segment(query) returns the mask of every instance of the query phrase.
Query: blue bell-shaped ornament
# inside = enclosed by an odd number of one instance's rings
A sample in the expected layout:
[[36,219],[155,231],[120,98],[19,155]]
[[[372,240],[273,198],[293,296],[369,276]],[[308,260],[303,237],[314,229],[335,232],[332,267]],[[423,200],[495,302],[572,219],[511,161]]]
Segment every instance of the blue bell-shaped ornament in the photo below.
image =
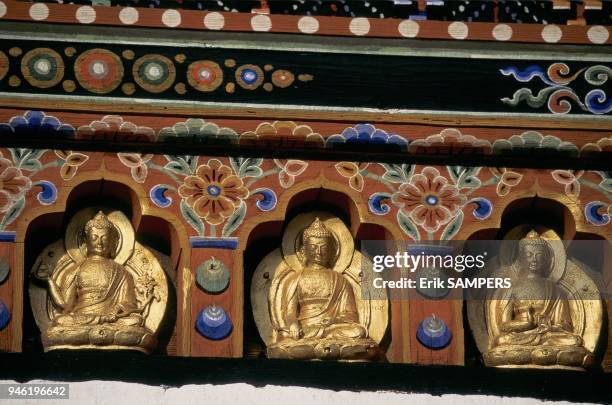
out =
[[205,337],[212,340],[219,340],[225,338],[231,333],[233,326],[231,321],[228,315],[220,306],[212,305],[201,310],[197,316],[196,325],[195,325],[198,332]]
[[433,314],[421,321],[417,329],[417,338],[420,343],[431,349],[441,349],[447,346],[452,338],[452,334],[443,320]]

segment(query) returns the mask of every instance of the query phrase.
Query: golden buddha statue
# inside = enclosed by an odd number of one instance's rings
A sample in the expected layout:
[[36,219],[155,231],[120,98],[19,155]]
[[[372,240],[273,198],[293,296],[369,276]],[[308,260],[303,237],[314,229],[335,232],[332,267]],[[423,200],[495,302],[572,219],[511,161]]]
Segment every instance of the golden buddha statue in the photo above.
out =
[[[163,270],[155,257],[150,251],[134,241],[133,229],[127,218],[119,211],[111,212],[110,217],[100,210],[92,217],[91,209],[78,213],[68,227],[65,242],[59,241],[49,246],[39,257],[32,271],[33,276],[46,284],[46,288],[32,284],[31,291],[35,315],[42,331],[42,340],[45,350],[64,349],[132,349],[148,352],[156,346],[155,332],[163,314],[167,300],[167,283]],[[46,314],[41,310],[42,302],[46,302]]]
[[[532,228],[518,243],[516,256],[508,269],[502,269],[494,276],[511,276],[512,284],[509,289],[495,291],[485,303],[484,312],[488,337],[488,344],[483,356],[486,366],[571,367],[588,367],[592,362],[594,349],[601,325],[601,302],[592,297],[598,297],[596,284],[586,275],[579,263],[566,259],[564,246],[560,240],[546,240]],[[479,321],[469,316],[471,325]]]
[[[254,276],[251,296],[258,326],[267,345],[268,357],[275,358],[316,359],[345,359],[350,360],[375,358],[379,353],[378,343],[386,327],[387,317],[387,301],[374,301],[363,298],[360,284],[367,261],[354,247],[354,242],[343,223],[337,218],[329,217],[325,220],[311,214],[304,214],[289,225],[283,245],[287,254],[273,269],[274,275],[268,283],[263,276],[263,285],[258,285],[260,275],[265,274],[279,257],[278,252],[273,252],[260,265]],[[297,229],[297,223],[303,223],[308,218],[308,226]],[[372,302],[377,302],[375,313],[371,313]],[[374,316],[382,317],[372,323]],[[257,315],[268,315],[266,320]],[[266,331],[271,328],[268,338]],[[267,290],[267,303],[264,294]]]

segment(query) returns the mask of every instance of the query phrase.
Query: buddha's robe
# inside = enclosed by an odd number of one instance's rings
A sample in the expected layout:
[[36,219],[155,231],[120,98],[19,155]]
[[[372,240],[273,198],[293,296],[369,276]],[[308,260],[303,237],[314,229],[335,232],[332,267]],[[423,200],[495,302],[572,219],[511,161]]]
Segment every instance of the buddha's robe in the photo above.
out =
[[367,331],[359,322],[359,317],[353,290],[350,284],[341,274],[329,269],[312,269],[306,268],[289,279],[284,290],[284,300],[287,304],[287,309],[284,321],[288,327],[296,319],[299,323],[303,332],[303,338],[363,338],[367,336]]
[[[494,347],[501,347],[509,345],[534,346],[582,346],[583,342],[581,337],[573,333],[573,329],[568,304],[555,284],[549,280],[543,279],[534,279],[530,283],[538,283],[537,292],[528,299],[519,299],[525,294],[518,290],[527,288],[523,285],[516,290],[511,292],[511,299],[501,303],[502,307],[500,327],[501,333],[494,340]],[[516,331],[517,325],[525,325],[522,331]],[[530,311],[533,325],[529,326]]]
[[111,317],[119,312],[129,314],[111,322],[124,325],[138,325],[143,321],[139,315],[134,313],[137,309],[137,301],[135,295],[133,278],[125,271],[123,267],[111,259],[97,256],[92,256],[85,259],[79,266],[56,275],[53,280],[55,285],[59,287],[54,293],[54,300],[62,304],[63,309],[59,315],[54,318],[53,324],[58,326],[81,325],[93,325],[108,322],[104,317]]

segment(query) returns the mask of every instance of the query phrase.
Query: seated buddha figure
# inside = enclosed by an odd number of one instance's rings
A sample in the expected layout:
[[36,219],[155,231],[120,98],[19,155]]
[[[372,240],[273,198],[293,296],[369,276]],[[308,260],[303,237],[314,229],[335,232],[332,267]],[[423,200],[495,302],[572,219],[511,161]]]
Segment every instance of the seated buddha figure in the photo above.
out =
[[[301,237],[300,260],[303,268],[295,270],[284,279],[278,291],[284,307],[279,310],[281,314],[273,326],[277,334],[276,344],[268,348],[269,357],[292,358],[369,358],[378,352],[378,347],[368,336],[368,330],[360,322],[354,290],[349,281],[339,272],[334,270],[335,254],[338,250],[337,243],[332,233],[318,217],[303,232]],[[269,298],[270,306],[275,304],[274,297]],[[270,308],[270,313],[274,312],[276,308]]]
[[587,366],[593,356],[584,346],[582,337],[575,333],[567,297],[557,283],[547,278],[553,262],[553,254],[549,245],[537,232],[532,230],[518,243],[518,253],[515,264],[519,271],[518,280],[514,280],[506,298],[498,302],[498,333],[490,342],[490,350],[484,354],[485,363],[492,366],[513,365],[562,366],[577,367]]
[[84,230],[86,254],[83,261],[71,267],[54,271],[50,274],[35,273],[36,278],[48,281],[48,293],[53,314],[49,328],[42,335],[44,347],[65,346],[71,348],[82,346],[114,346],[120,348],[128,348],[132,346],[145,347],[152,345],[155,340],[151,332],[144,327],[143,308],[137,300],[134,279],[124,266],[113,260],[119,237],[116,228],[101,210],[85,224]]

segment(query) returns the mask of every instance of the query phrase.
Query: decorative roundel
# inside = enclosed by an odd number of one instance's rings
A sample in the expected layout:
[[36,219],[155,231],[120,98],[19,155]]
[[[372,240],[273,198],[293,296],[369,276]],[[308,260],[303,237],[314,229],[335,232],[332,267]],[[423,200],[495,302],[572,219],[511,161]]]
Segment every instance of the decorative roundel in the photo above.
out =
[[203,336],[212,340],[218,340],[223,339],[229,335],[233,329],[233,325],[227,313],[220,307],[214,305],[202,309],[199,313],[196,320],[196,330]]
[[99,94],[103,94],[108,93],[116,89],[123,79],[124,73],[124,68],[120,58],[114,53],[104,49],[91,49],[81,54],[75,62],[74,67],[75,75],[80,85],[89,91]]
[[423,345],[431,349],[440,349],[446,347],[452,339],[452,334],[443,320],[435,316],[435,314],[426,318],[420,322],[417,328],[417,340]]
[[223,72],[220,66],[215,62],[208,60],[202,60],[191,63],[188,68],[187,75],[189,84],[196,89],[203,92],[209,92],[213,91],[219,87],[223,81]]
[[7,73],[9,69],[9,60],[5,53],[4,54],[1,50],[0,53],[0,81],[4,78]]
[[139,86],[148,91],[154,93],[160,93],[168,89],[174,83],[176,76],[176,70],[174,65],[171,60],[161,55],[149,54],[140,58],[134,63],[132,71],[134,79]]
[[249,90],[253,90],[259,87],[262,83],[264,79],[264,74],[261,68],[254,65],[248,64],[239,67],[236,71],[235,75],[237,83],[243,88]]
[[34,87],[43,88],[48,88],[54,86],[60,82],[64,75],[64,63],[60,55],[54,50],[47,48],[36,48],[26,53],[23,57],[21,63],[21,69],[23,77]]
[[[223,262],[214,258],[211,258],[198,266],[196,277],[196,282],[199,287],[209,294],[217,294],[225,290],[229,286],[230,276],[229,271]],[[210,188],[214,186],[209,186],[209,193],[211,192]]]
[[292,72],[285,70],[277,70],[272,73],[272,83],[276,86],[281,88],[285,88],[291,86],[295,80],[295,76]]

